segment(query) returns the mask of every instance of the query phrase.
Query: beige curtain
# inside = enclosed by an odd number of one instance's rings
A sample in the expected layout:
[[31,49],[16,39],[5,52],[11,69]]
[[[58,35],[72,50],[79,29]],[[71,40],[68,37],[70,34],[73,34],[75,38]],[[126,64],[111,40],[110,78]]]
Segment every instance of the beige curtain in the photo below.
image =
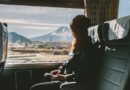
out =
[[91,19],[93,25],[98,24],[100,24],[104,22],[105,21],[111,20],[117,18],[118,14],[118,10],[119,0],[84,0],[85,8],[85,15],[89,18]]

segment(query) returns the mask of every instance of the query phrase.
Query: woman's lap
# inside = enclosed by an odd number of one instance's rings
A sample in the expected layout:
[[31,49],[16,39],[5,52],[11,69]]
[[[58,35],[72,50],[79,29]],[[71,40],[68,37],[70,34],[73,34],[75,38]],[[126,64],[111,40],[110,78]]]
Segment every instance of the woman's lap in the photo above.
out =
[[59,81],[51,81],[49,82],[45,82],[36,84],[32,86],[30,90],[82,90],[88,88],[88,85],[87,88],[85,83],[83,84],[84,83],[80,84],[82,83],[70,82],[65,82],[63,83]]
[[93,86],[90,86],[86,83],[85,82],[81,83],[71,82],[65,82],[67,83],[62,83],[60,86],[60,90],[96,90],[91,87]]
[[45,82],[36,84],[32,86],[30,90],[59,90],[59,88],[61,84],[61,82],[59,81],[51,81],[49,82]]

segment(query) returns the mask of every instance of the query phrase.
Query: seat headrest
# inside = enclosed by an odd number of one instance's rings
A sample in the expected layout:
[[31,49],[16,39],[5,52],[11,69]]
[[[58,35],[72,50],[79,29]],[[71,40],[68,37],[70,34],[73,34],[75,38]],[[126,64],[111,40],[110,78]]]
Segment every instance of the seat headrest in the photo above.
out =
[[98,34],[101,45],[102,45],[106,44],[104,43],[109,41],[108,38],[108,31],[109,25],[106,23],[102,23],[104,24],[99,25],[98,30]]
[[95,25],[97,26],[93,26],[89,28],[88,29],[88,36],[90,36],[92,40],[92,43],[100,42],[98,34],[98,26],[100,25]]
[[122,39],[126,37],[127,36],[130,29],[130,16],[126,16],[128,17],[125,17],[117,19],[110,21],[104,22],[109,24],[108,33],[108,39],[111,40]]
[[[101,43],[105,43],[106,45],[112,41],[114,40],[115,43],[115,39],[116,40],[119,40],[117,41],[116,42],[120,41],[119,42],[125,41],[127,44],[128,40],[128,37],[130,40],[130,16],[126,16],[128,17],[125,17],[109,21],[107,21],[104,23],[100,25],[96,25],[89,28],[88,31],[88,36],[90,36],[92,40],[93,43],[97,43],[97,42]],[[121,40],[121,39],[125,39],[126,40]],[[127,37],[127,41],[126,39]]]
[[[109,36],[107,35],[108,33],[107,33],[107,29],[106,30],[103,29],[108,28],[108,24],[104,23],[100,25],[93,26],[88,29],[88,36],[90,36],[91,37],[92,43],[96,44],[95,43],[100,43],[100,44],[104,44],[105,41],[106,41],[105,39],[106,39],[106,37]],[[103,31],[106,31],[106,32],[103,32]],[[106,26],[106,27],[105,27]],[[104,33],[104,34],[103,34]],[[103,36],[104,35],[104,36]]]
[[102,25],[102,36],[103,40],[105,43],[105,45],[130,45],[130,16],[126,16],[128,17],[125,17],[117,19],[110,21],[108,21],[103,24]]

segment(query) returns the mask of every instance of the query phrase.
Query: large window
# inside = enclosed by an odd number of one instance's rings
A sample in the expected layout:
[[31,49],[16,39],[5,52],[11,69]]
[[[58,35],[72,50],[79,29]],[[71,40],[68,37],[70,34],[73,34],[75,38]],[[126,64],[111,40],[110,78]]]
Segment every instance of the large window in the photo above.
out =
[[130,4],[130,0],[119,0],[119,12],[118,17],[122,17],[130,15],[130,6],[129,8]]
[[55,62],[59,62],[67,59],[71,44],[71,42],[73,39],[69,25],[73,17],[79,14],[84,14],[84,10],[82,9],[62,8],[39,7],[33,6],[34,7],[29,6],[25,6],[7,5],[2,5],[1,3],[0,8],[0,21],[2,22],[6,22],[8,25],[8,38],[9,36],[8,45],[8,49],[7,64],[22,64],[36,63]]

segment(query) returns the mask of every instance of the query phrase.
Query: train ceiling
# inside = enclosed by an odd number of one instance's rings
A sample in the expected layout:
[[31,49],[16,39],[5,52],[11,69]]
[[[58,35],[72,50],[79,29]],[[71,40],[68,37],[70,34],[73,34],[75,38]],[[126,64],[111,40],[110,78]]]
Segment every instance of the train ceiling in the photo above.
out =
[[8,4],[19,5],[23,5],[38,6],[45,6],[54,7],[58,7],[73,8],[84,8],[84,0],[0,0],[0,4]]

